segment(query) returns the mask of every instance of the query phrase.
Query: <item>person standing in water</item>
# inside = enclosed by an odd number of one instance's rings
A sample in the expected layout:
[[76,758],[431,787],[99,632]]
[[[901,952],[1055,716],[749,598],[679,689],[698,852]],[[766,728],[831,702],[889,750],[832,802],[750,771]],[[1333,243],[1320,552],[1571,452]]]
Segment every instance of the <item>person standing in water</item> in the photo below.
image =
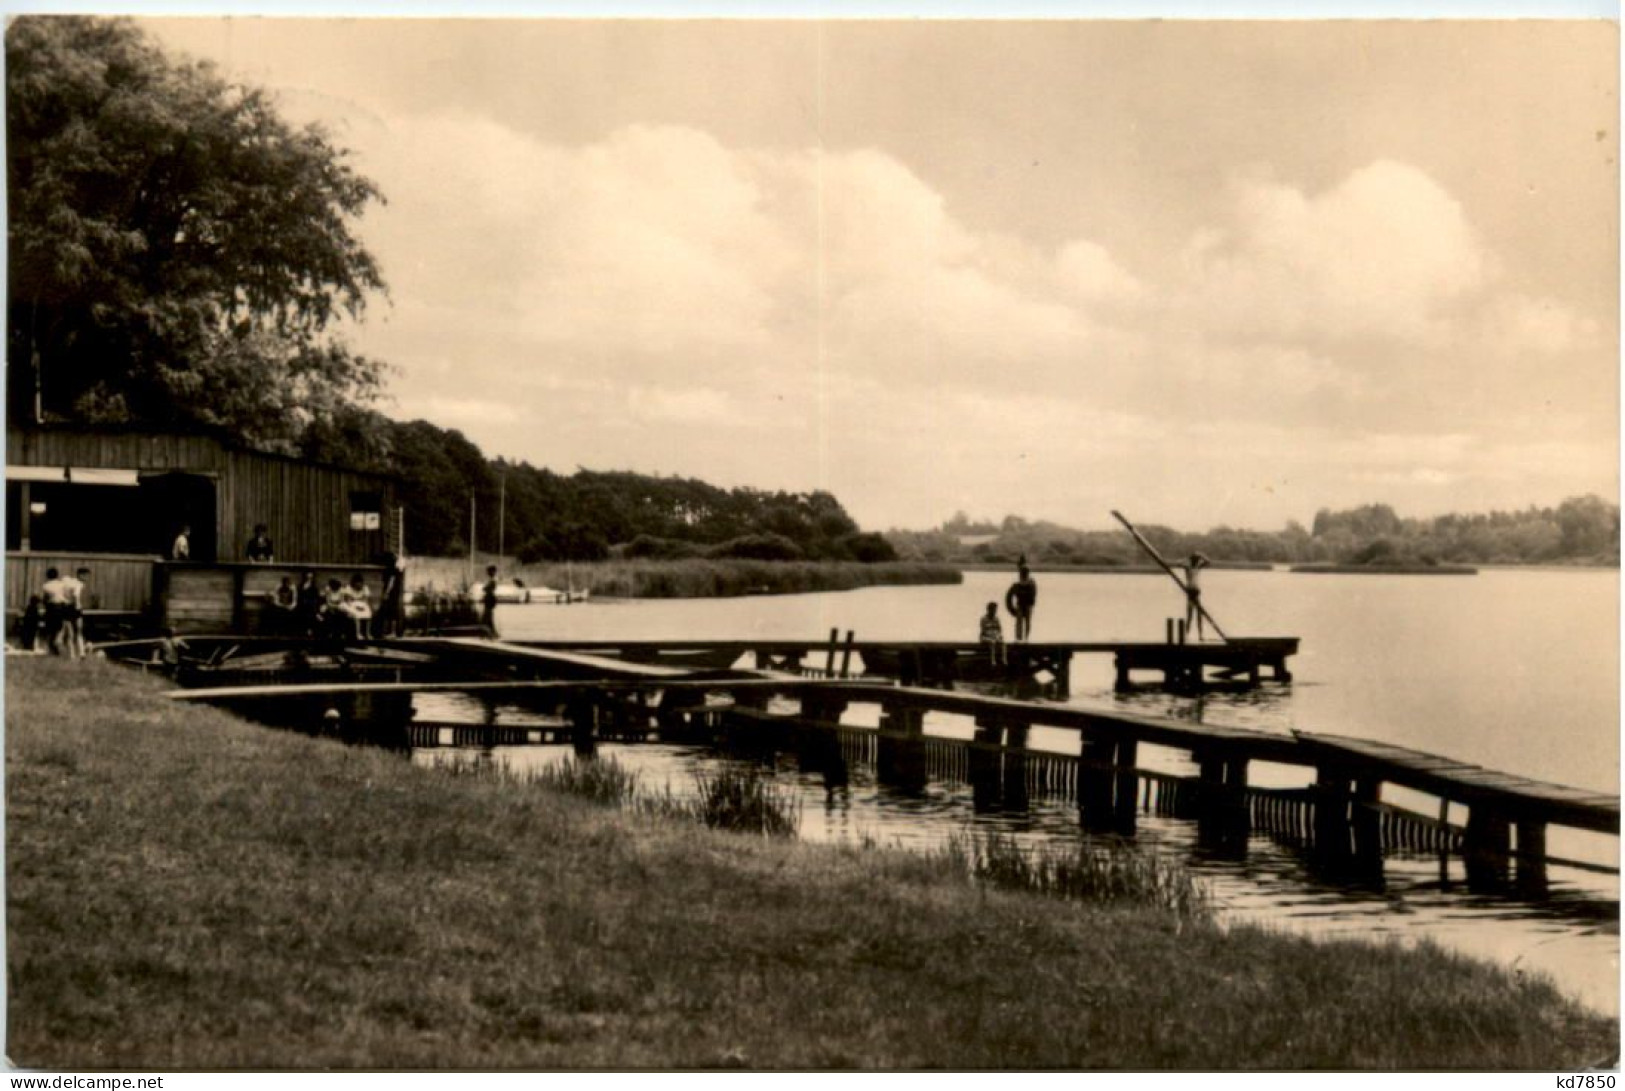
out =
[[1199,574],[1202,569],[1209,566],[1209,560],[1201,552],[1192,552],[1184,565],[1184,581],[1187,599],[1187,607],[1185,621],[1186,632],[1189,633],[1194,625],[1198,640],[1205,639],[1204,616],[1200,601],[1201,596]]
[[1031,578],[1029,568],[1023,563],[1018,568],[1018,580],[1010,586],[1005,597],[1005,606],[1015,620],[1013,639],[1022,643],[1030,638],[1033,611],[1036,603],[1037,591],[1036,582]]

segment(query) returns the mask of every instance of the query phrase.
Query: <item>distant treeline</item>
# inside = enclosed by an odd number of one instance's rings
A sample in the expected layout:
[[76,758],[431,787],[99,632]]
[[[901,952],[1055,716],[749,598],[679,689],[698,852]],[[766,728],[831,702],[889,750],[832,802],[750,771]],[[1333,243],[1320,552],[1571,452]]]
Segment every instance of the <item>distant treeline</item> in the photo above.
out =
[[[897,560],[895,551],[882,535],[863,532],[834,496],[824,491],[789,493],[742,488],[724,489],[694,479],[584,470],[566,476],[522,462],[491,460],[458,431],[443,429],[426,421],[396,422],[378,418],[381,434],[370,435],[366,461],[398,475],[397,496],[406,509],[406,545],[412,554],[459,557],[469,553],[471,497],[474,508],[478,550],[493,551],[501,540],[507,553],[525,563],[602,560],[607,558],[796,560],[878,562]],[[336,453],[356,461],[354,446]]]
[[[1504,564],[1619,564],[1620,508],[1594,495],[1566,499],[1555,507],[1418,519],[1401,517],[1387,504],[1371,504],[1340,511],[1320,510],[1308,530],[1294,520],[1275,533],[1219,526],[1204,533],[1184,532],[1157,525],[1138,525],[1147,538],[1170,560],[1199,550],[1214,561],[1321,562],[1364,565]],[[961,513],[933,531],[889,531],[886,536],[904,560],[1012,562],[1025,555],[1030,561],[1055,564],[1120,565],[1145,563],[1143,556],[1125,531],[1082,531],[1047,522],[1030,522],[1011,515],[999,523],[973,522]]]

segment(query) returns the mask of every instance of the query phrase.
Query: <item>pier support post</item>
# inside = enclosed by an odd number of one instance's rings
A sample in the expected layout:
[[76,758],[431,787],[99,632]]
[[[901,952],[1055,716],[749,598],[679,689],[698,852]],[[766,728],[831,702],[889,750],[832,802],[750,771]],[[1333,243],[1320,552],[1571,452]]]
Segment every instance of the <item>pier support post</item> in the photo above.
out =
[[1002,756],[1002,806],[1008,812],[1025,812],[1030,807],[1027,781],[1028,761],[1026,750],[1029,728],[1026,723],[1011,723],[1005,726],[1005,751]]
[[1516,824],[1516,884],[1519,895],[1538,899],[1548,894],[1548,881],[1546,859],[1546,824],[1533,820],[1523,820]]
[[823,774],[827,788],[845,785],[848,778],[838,732],[835,728],[848,703],[809,693],[801,698],[800,721],[794,732],[794,746],[799,765],[805,771]]
[[1317,768],[1314,803],[1314,853],[1324,863],[1340,866],[1348,858],[1350,840],[1349,825],[1350,777],[1345,771],[1334,767]]
[[1137,739],[1123,738],[1117,744],[1115,757],[1114,812],[1114,829],[1123,836],[1132,836],[1135,832],[1139,798],[1139,783],[1137,771]]
[[1090,829],[1110,829],[1114,819],[1113,796],[1117,743],[1115,739],[1085,736],[1081,742],[1078,772],[1078,797],[1082,823]]
[[573,749],[578,756],[591,756],[595,752],[600,712],[598,696],[594,691],[582,691],[573,697],[568,707],[568,717],[570,721]]
[[1353,843],[1353,863],[1356,870],[1365,876],[1380,875],[1382,871],[1382,855],[1380,815],[1376,805],[1380,802],[1380,779],[1364,778],[1356,781],[1351,806],[1351,824]]
[[1194,755],[1199,771],[1196,795],[1196,815],[1199,843],[1209,851],[1232,857],[1245,857],[1250,820],[1246,803],[1247,760],[1241,757],[1207,752]]
[[923,712],[916,708],[888,708],[883,711],[877,735],[876,777],[880,782],[907,792],[919,792],[926,782],[924,756]]
[[1471,804],[1469,810],[1464,842],[1464,852],[1469,890],[1475,892],[1496,890],[1504,886],[1507,878],[1511,852],[1511,826],[1506,818],[1488,811],[1482,804]]
[[988,717],[976,717],[973,743],[968,752],[968,770],[972,791],[973,810],[979,814],[998,810],[1001,802],[1001,755],[998,749],[1003,743],[1004,724]]

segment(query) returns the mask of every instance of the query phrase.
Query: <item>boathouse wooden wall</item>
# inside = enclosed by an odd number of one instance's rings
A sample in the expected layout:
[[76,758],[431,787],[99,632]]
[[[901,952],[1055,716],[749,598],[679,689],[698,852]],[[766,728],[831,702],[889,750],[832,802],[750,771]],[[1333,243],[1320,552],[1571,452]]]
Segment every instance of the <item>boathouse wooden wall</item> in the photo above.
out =
[[[206,435],[136,431],[45,428],[7,431],[7,464],[13,466],[106,468],[151,472],[179,471],[211,477],[215,488],[215,536],[218,561],[241,561],[243,547],[258,522],[268,525],[280,562],[349,565],[375,563],[388,544],[388,529],[394,525],[393,478],[330,465],[232,447]],[[379,497],[377,525],[371,529],[351,529],[352,500],[367,495]]]
[[151,601],[155,560],[149,556],[113,554],[51,552],[7,554],[6,575],[6,610],[13,615],[25,610],[30,595],[38,592],[45,582],[47,570],[54,567],[62,574],[70,574],[82,567],[91,568],[93,575],[88,587],[87,609],[126,613],[139,613],[147,609]]

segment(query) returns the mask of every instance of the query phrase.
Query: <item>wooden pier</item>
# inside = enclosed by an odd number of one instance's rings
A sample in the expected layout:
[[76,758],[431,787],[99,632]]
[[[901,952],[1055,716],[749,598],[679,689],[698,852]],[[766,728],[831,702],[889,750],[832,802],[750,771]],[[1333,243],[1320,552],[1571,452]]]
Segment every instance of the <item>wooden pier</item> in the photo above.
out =
[[854,640],[850,631],[843,640],[834,630],[827,642],[780,640],[736,641],[514,641],[512,645],[549,651],[581,653],[633,663],[679,667],[729,667],[748,657],[755,668],[823,678],[847,678],[854,672],[932,688],[951,688],[958,682],[1033,682],[1054,697],[1070,696],[1074,655],[1113,655],[1116,689],[1124,692],[1146,685],[1143,675],[1150,671],[1158,679],[1149,684],[1178,692],[1255,686],[1265,681],[1287,683],[1292,677],[1286,661],[1298,652],[1298,637],[1233,638],[1223,643],[1137,642],[1024,642],[1005,645],[1006,664],[993,664],[983,644],[960,642]]
[[[1520,891],[1544,890],[1549,825],[1617,835],[1620,798],[1494,771],[1378,741],[1304,732],[1282,733],[858,678],[811,678],[718,665],[723,655],[750,650],[774,657],[808,653],[807,644],[541,645],[443,638],[385,642],[442,668],[398,681],[329,680],[300,686],[264,685],[174,691],[176,700],[305,699],[318,709],[349,698],[396,702],[420,691],[459,690],[509,701],[548,718],[541,725],[413,724],[410,745],[433,745],[447,736],[457,745],[505,745],[568,740],[585,751],[598,739],[730,740],[757,746],[793,735],[812,747],[832,762],[853,745],[867,749],[881,780],[907,791],[948,769],[970,784],[979,804],[1024,808],[1029,798],[1048,793],[1075,800],[1084,826],[1131,835],[1138,814],[1153,812],[1196,821],[1200,840],[1212,850],[1245,853],[1248,836],[1259,832],[1305,847],[1323,864],[1340,872],[1379,873],[1384,852],[1422,852],[1465,856],[1470,881],[1496,887],[1515,873]],[[1302,768],[1308,783],[1297,788],[1259,788],[1248,782],[1258,761]],[[1141,766],[1141,746],[1164,747],[1188,755],[1197,774],[1179,777]],[[1388,785],[1425,793],[1439,800],[1439,815],[1417,813],[1383,798]],[[926,717],[968,717],[975,729],[969,742],[926,733]],[[1032,747],[1033,731],[1039,727],[1073,734],[1071,753]],[[861,727],[845,720],[859,706],[879,728]],[[670,659],[704,648],[684,669]]]

